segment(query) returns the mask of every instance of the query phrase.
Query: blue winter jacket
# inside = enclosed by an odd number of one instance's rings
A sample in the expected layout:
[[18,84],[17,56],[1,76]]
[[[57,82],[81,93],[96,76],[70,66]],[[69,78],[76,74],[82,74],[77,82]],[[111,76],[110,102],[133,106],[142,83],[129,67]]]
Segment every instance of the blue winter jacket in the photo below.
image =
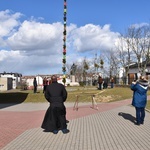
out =
[[135,91],[134,92],[133,94],[132,105],[136,107],[146,107],[147,99],[147,94],[148,86],[148,82],[146,81],[142,82],[144,81],[137,81],[137,83],[135,84],[132,83],[131,86],[131,90]]

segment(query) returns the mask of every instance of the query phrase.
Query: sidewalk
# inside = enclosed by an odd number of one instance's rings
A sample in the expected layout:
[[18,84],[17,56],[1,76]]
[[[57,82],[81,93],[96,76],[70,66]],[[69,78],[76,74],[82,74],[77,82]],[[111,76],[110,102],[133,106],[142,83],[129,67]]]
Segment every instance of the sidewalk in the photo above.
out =
[[126,100],[122,101],[109,103],[102,103],[98,104],[99,111],[91,108],[90,109],[91,104],[89,103],[79,104],[79,111],[73,110],[73,103],[66,103],[67,111],[67,121],[69,119],[68,128],[71,132],[65,135],[60,131],[56,136],[52,133],[44,132],[40,127],[44,117],[46,109],[48,108],[48,103],[24,103],[7,107],[8,106],[3,106],[4,108],[0,110],[0,149],[3,150],[150,150],[150,113],[146,112],[146,116],[144,124],[139,126],[134,125],[135,115],[135,111],[134,107],[130,106],[131,100]]

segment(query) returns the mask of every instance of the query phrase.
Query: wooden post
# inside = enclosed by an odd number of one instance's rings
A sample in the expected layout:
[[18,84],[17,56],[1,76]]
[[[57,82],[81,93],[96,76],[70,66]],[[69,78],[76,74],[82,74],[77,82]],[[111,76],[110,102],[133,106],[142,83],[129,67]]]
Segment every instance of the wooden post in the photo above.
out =
[[96,110],[100,110],[98,108],[98,106],[95,99],[95,95],[92,95],[92,107],[91,108],[95,109],[95,105],[96,106]]
[[79,95],[76,95],[76,99],[73,109],[74,110],[78,111],[78,103]]

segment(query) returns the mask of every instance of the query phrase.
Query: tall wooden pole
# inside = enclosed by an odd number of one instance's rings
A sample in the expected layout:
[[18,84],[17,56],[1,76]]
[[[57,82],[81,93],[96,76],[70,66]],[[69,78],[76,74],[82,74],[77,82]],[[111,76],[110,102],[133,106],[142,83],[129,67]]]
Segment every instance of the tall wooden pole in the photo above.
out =
[[67,23],[67,0],[64,0],[64,18],[63,16],[64,21],[64,25],[63,38],[63,59],[62,60],[63,64],[62,68],[63,74],[63,82],[65,86],[66,80],[66,43],[67,29],[66,31]]

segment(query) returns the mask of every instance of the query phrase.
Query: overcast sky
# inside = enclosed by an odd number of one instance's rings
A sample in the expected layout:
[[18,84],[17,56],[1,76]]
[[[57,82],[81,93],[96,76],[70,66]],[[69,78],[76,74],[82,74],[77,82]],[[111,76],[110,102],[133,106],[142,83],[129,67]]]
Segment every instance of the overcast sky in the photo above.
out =
[[[53,74],[62,73],[63,30],[63,19],[64,1],[62,0],[0,0],[0,72],[16,72],[24,75]],[[140,25],[150,22],[150,0],[104,0],[106,1],[98,0],[89,1],[87,0],[67,0],[67,64],[71,64],[79,62],[85,58],[90,59],[94,58],[96,53],[100,55],[104,52],[113,49],[119,35],[125,32],[128,27],[132,25]]]

